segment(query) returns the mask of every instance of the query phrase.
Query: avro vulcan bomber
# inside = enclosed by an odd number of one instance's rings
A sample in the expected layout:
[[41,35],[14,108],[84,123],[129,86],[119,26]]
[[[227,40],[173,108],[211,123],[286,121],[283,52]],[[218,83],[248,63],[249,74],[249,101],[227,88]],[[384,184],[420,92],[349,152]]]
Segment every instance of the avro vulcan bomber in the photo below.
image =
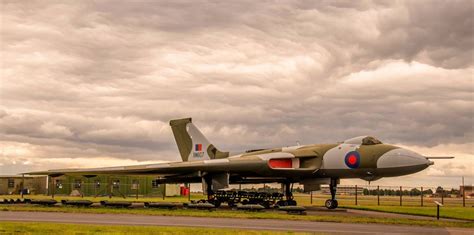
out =
[[325,206],[331,210],[337,207],[336,193],[337,185],[341,179],[356,178],[372,181],[385,177],[391,177],[412,174],[422,170],[433,164],[430,158],[451,158],[449,157],[427,157],[406,149],[389,144],[385,144],[372,136],[362,136],[349,139],[339,143],[325,144],[316,144],[266,149],[250,150],[236,154],[219,150],[204,136],[192,122],[192,118],[186,118],[169,121],[182,159],[182,162],[176,162],[130,166],[78,169],[53,170],[29,173],[39,175],[48,175],[54,177],[62,175],[79,175],[88,177],[107,174],[112,175],[157,175],[162,183],[193,183],[202,182],[204,192],[208,197],[208,202],[218,205],[214,197],[216,191],[227,188],[232,184],[281,183],[285,189],[285,198],[277,203],[281,205],[296,205],[291,192],[293,183],[298,183],[304,186],[305,191],[319,190],[321,184],[330,184],[331,199],[326,200]]

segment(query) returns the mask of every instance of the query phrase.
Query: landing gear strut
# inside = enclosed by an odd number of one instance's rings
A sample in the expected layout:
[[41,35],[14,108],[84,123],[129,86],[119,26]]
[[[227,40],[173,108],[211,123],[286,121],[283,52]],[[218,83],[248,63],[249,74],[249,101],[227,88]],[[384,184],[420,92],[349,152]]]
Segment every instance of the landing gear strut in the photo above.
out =
[[328,209],[334,209],[338,207],[338,202],[335,198],[336,194],[338,180],[333,178],[330,182],[330,187],[331,199],[326,200],[325,205]]
[[296,206],[297,204],[297,203],[294,199],[292,193],[293,184],[288,182],[286,182],[285,184],[284,182],[285,190],[285,199],[287,200],[281,200],[277,202],[277,206]]
[[203,178],[206,184],[206,186],[207,200],[202,200],[202,202],[207,202],[213,204],[217,209],[221,204],[222,203],[218,200],[216,200],[214,191],[212,189],[212,178],[208,176]]

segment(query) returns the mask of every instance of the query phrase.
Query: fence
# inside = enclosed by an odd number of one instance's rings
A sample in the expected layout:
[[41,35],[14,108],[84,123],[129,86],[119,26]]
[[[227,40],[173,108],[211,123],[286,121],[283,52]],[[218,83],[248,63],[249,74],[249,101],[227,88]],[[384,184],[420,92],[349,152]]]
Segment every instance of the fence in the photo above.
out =
[[[442,187],[430,187],[422,186],[418,187],[396,186],[376,186],[340,185],[338,187],[336,199],[343,205],[390,206],[433,206],[435,200],[446,206],[459,206],[470,207],[474,206],[474,199],[470,197],[472,193],[468,192],[460,192],[460,190],[454,189],[446,189]],[[330,197],[329,188],[323,186],[321,191],[310,193],[310,204],[315,204]]]
[[[337,194],[336,198],[340,205],[379,206],[435,206],[434,201],[438,201],[445,206],[455,206],[474,207],[474,200],[472,191],[465,192],[458,189],[453,189],[449,187],[429,187],[425,186],[415,187],[400,186],[350,185],[338,185]],[[124,197],[143,198],[173,196],[179,196],[182,192],[183,188],[176,184],[162,184],[153,177],[136,177],[125,176],[121,177],[99,177],[85,178],[63,177],[53,178],[48,181],[48,189],[46,194],[52,197],[56,195],[68,196],[111,197]],[[330,191],[328,186],[324,185],[320,191],[316,191],[309,193],[303,193],[301,188],[296,187],[294,190],[294,195],[299,204],[304,206],[313,205],[324,205],[325,200],[330,199]],[[281,191],[281,188],[276,187],[272,188],[264,184],[262,188],[245,188],[241,190],[260,191],[272,192]],[[185,189],[188,193],[181,200],[185,200],[190,199],[189,193],[189,189]],[[201,192],[193,195],[193,198],[204,197]],[[236,190],[240,189],[241,185],[230,185]],[[17,190],[17,194],[22,190]]]

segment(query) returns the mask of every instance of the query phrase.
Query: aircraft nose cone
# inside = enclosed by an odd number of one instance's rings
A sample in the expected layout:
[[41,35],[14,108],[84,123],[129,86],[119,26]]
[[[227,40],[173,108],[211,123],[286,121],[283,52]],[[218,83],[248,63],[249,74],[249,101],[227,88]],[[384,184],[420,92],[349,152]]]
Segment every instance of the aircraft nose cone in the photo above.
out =
[[421,167],[425,168],[432,164],[432,162],[428,160],[423,156],[415,152],[405,149],[401,148],[397,148],[388,152],[384,154],[378,159],[377,164],[377,168],[383,168],[406,167]]

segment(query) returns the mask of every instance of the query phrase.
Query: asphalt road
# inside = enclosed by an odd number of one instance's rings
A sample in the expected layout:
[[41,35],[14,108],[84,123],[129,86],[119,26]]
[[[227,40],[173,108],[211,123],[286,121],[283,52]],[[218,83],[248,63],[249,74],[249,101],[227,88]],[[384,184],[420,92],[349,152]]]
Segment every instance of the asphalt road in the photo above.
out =
[[83,224],[120,225],[164,226],[223,228],[262,230],[268,230],[289,231],[335,233],[366,234],[473,234],[474,230],[461,228],[437,228],[429,227],[407,226],[369,224],[358,224],[304,221],[275,220],[269,219],[247,219],[225,218],[190,217],[170,216],[159,216],[116,214],[95,214],[44,212],[22,212],[0,211],[0,221],[46,222],[62,223]]

